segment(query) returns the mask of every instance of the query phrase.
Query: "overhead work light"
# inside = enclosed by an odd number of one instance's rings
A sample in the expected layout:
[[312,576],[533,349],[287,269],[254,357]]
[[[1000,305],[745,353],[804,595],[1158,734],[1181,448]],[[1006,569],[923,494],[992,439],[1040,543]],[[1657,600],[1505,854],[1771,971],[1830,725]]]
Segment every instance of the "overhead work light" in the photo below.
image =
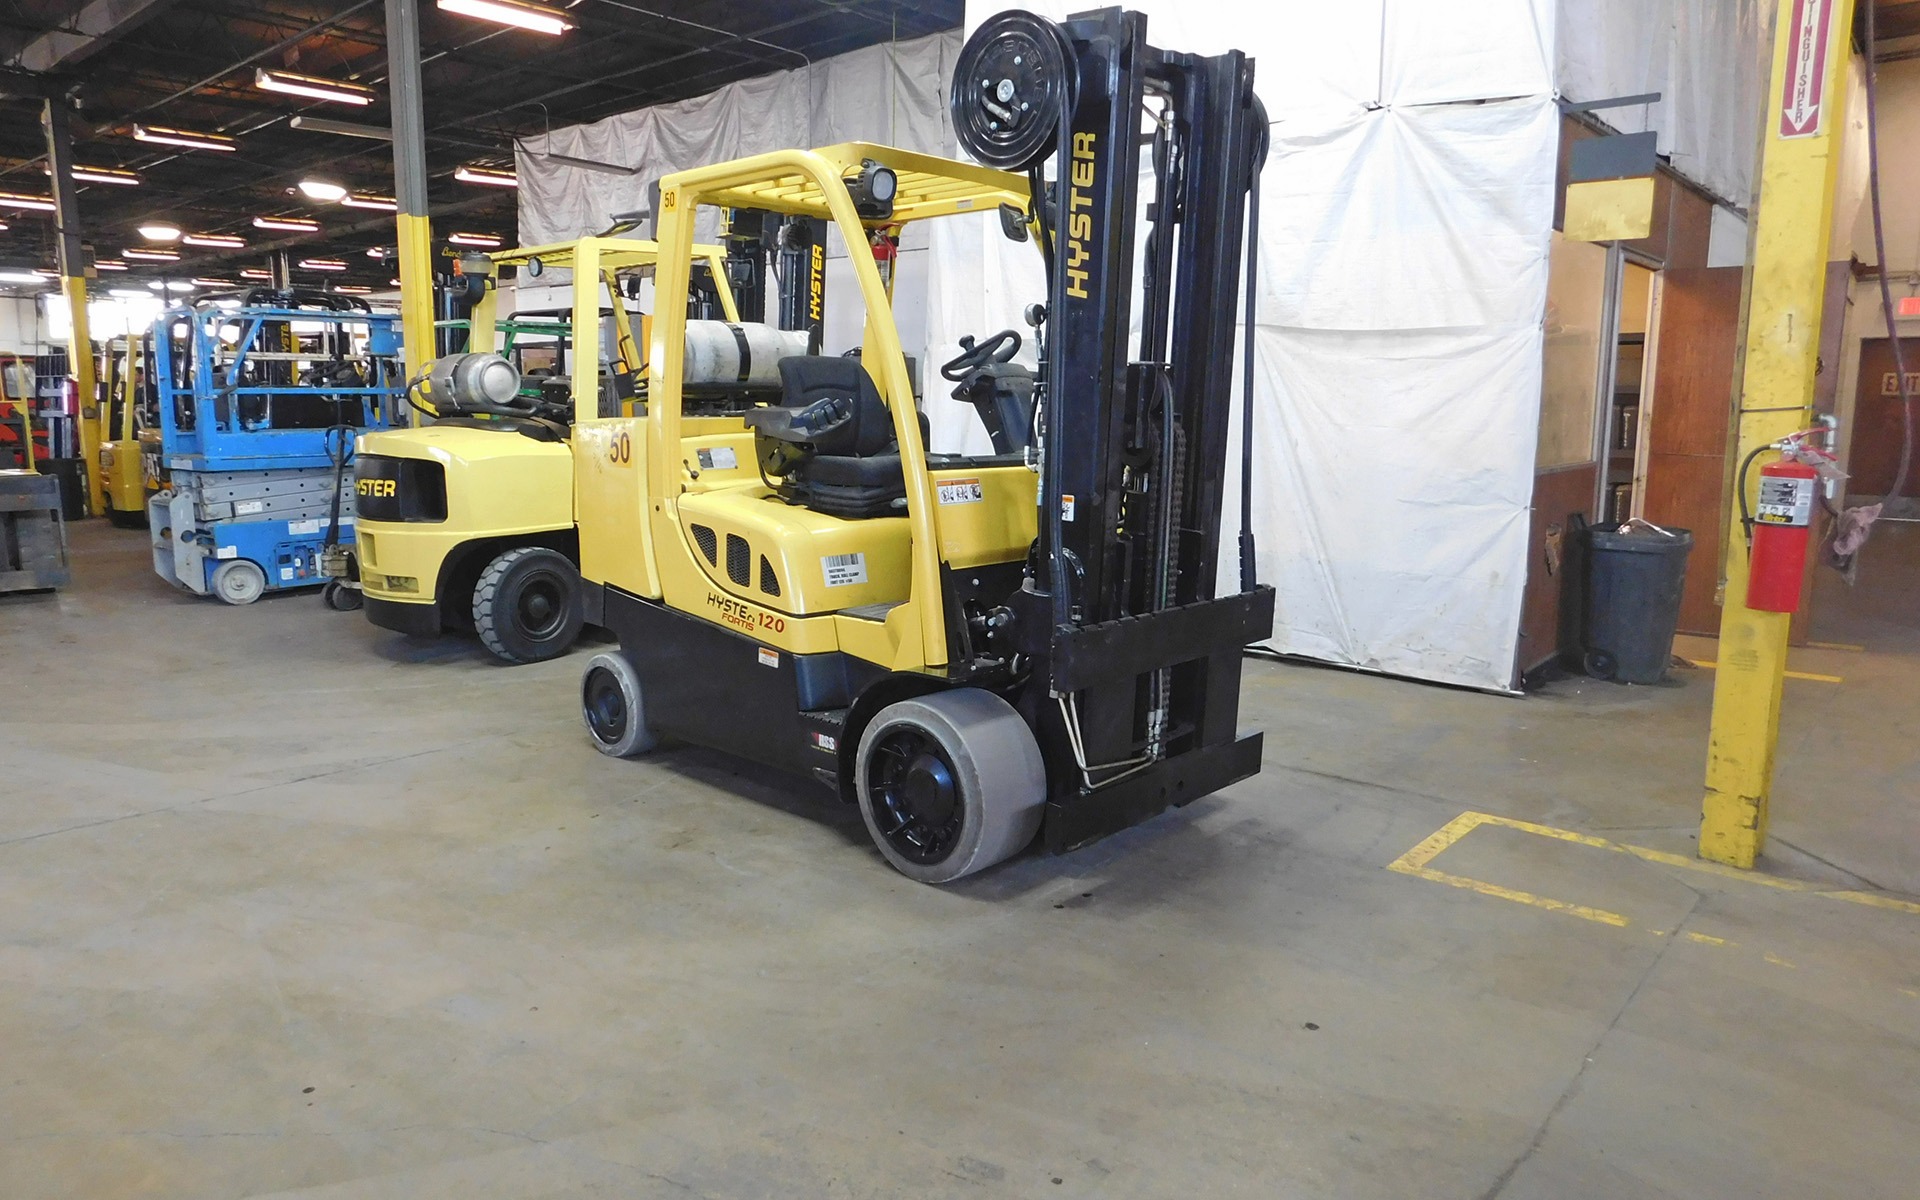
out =
[[5,191],[0,191],[0,208],[10,208],[36,211],[55,212],[55,204],[52,198]]
[[0,268],[0,283],[13,284],[39,284],[47,282],[49,277],[38,271],[10,268]]
[[255,74],[255,87],[264,90],[359,106],[371,105],[377,96],[372,88],[355,82],[335,80],[276,69],[257,68]]
[[291,117],[288,122],[290,128],[306,131],[385,141],[392,141],[391,129],[383,127],[300,114]]
[[184,130],[170,127],[136,124],[132,127],[134,139],[145,142],[224,152],[237,152],[237,141],[231,136],[222,133]]
[[502,239],[497,236],[465,232],[457,232],[447,237],[450,244],[489,249],[501,247]]
[[218,234],[187,234],[180,239],[183,244],[198,247],[231,249],[244,248],[246,241],[238,236]]
[[93,265],[97,271],[119,272],[128,270],[126,263],[120,260],[106,259],[95,260]]
[[271,273],[267,270],[256,268],[243,268],[239,273],[243,279],[267,281],[272,279]]
[[345,207],[391,212],[397,212],[397,200],[393,198],[358,194],[350,194],[338,201]]
[[155,250],[135,247],[122,249],[122,258],[151,262],[171,262],[178,261],[180,255],[176,252],[168,250]]
[[516,172],[475,164],[464,164],[456,170],[454,177],[458,181],[489,186],[518,187]]
[[[76,165],[71,168],[72,178],[78,182],[87,182],[125,186],[137,186],[142,182],[141,178],[136,172],[120,168],[80,165]],[[51,164],[43,166],[43,173],[50,176],[52,172]]]
[[151,221],[138,226],[138,231],[142,237],[150,241],[171,242],[181,238],[182,232],[178,227],[167,222]]
[[436,0],[439,10],[557,36],[574,27],[574,23],[560,12],[529,0]]
[[258,228],[279,231],[309,233],[318,232],[320,227],[317,222],[302,218],[270,216],[257,216],[252,219],[252,224]]
[[297,265],[302,269],[327,272],[338,272],[347,270],[348,264],[342,260],[332,259],[316,259],[301,260]]
[[325,180],[309,178],[301,180],[297,186],[300,192],[310,199],[321,202],[338,202],[347,195],[347,189],[342,185]]

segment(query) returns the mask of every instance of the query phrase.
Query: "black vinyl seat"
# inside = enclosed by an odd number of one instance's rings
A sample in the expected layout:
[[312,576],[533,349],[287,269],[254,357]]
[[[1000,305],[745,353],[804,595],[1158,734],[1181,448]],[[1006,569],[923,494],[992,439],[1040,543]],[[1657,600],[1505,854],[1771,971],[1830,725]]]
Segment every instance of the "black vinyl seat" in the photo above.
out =
[[753,410],[744,419],[755,432],[760,468],[783,499],[821,513],[846,518],[863,518],[894,514],[905,510],[905,480],[890,413],[870,375],[857,358],[791,355],[778,361],[783,395],[779,406]]

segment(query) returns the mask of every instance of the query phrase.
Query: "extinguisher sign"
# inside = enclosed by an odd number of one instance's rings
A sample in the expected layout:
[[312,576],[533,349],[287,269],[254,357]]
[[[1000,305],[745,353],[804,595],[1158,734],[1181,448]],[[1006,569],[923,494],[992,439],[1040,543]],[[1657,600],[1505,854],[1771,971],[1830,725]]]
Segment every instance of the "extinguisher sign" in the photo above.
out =
[[1807,478],[1763,475],[1760,480],[1758,498],[1754,518],[1757,523],[1782,526],[1806,526],[1810,524],[1815,485],[1815,479]]
[[1792,12],[1791,39],[1780,99],[1781,113],[1778,138],[1789,139],[1819,136],[1824,128],[1829,39],[1835,0],[1795,0]]

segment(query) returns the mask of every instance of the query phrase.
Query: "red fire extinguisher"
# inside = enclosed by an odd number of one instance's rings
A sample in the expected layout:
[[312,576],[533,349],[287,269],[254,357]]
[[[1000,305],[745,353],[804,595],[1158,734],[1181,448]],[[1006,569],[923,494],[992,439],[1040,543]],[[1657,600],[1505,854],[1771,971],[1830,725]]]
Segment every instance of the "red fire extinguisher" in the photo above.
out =
[[1788,458],[1761,466],[1758,498],[1751,520],[1751,543],[1745,605],[1754,610],[1789,613],[1797,609],[1801,592],[1818,472],[1812,467]]

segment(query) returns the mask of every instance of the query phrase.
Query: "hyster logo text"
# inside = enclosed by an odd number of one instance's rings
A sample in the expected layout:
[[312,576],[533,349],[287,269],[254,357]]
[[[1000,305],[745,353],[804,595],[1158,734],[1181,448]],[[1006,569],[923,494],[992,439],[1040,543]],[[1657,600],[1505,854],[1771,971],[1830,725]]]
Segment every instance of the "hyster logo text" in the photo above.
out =
[[1089,273],[1086,266],[1090,258],[1087,244],[1093,233],[1091,190],[1095,180],[1095,154],[1098,136],[1091,133],[1074,133],[1068,204],[1069,211],[1067,227],[1068,239],[1067,267],[1068,295],[1077,298],[1086,298]]
[[373,497],[394,497],[397,492],[397,481],[388,479],[362,479],[357,481],[356,490],[359,495]]
[[824,246],[817,243],[812,247],[810,263],[811,274],[809,304],[809,319],[814,322],[823,320],[824,288]]

